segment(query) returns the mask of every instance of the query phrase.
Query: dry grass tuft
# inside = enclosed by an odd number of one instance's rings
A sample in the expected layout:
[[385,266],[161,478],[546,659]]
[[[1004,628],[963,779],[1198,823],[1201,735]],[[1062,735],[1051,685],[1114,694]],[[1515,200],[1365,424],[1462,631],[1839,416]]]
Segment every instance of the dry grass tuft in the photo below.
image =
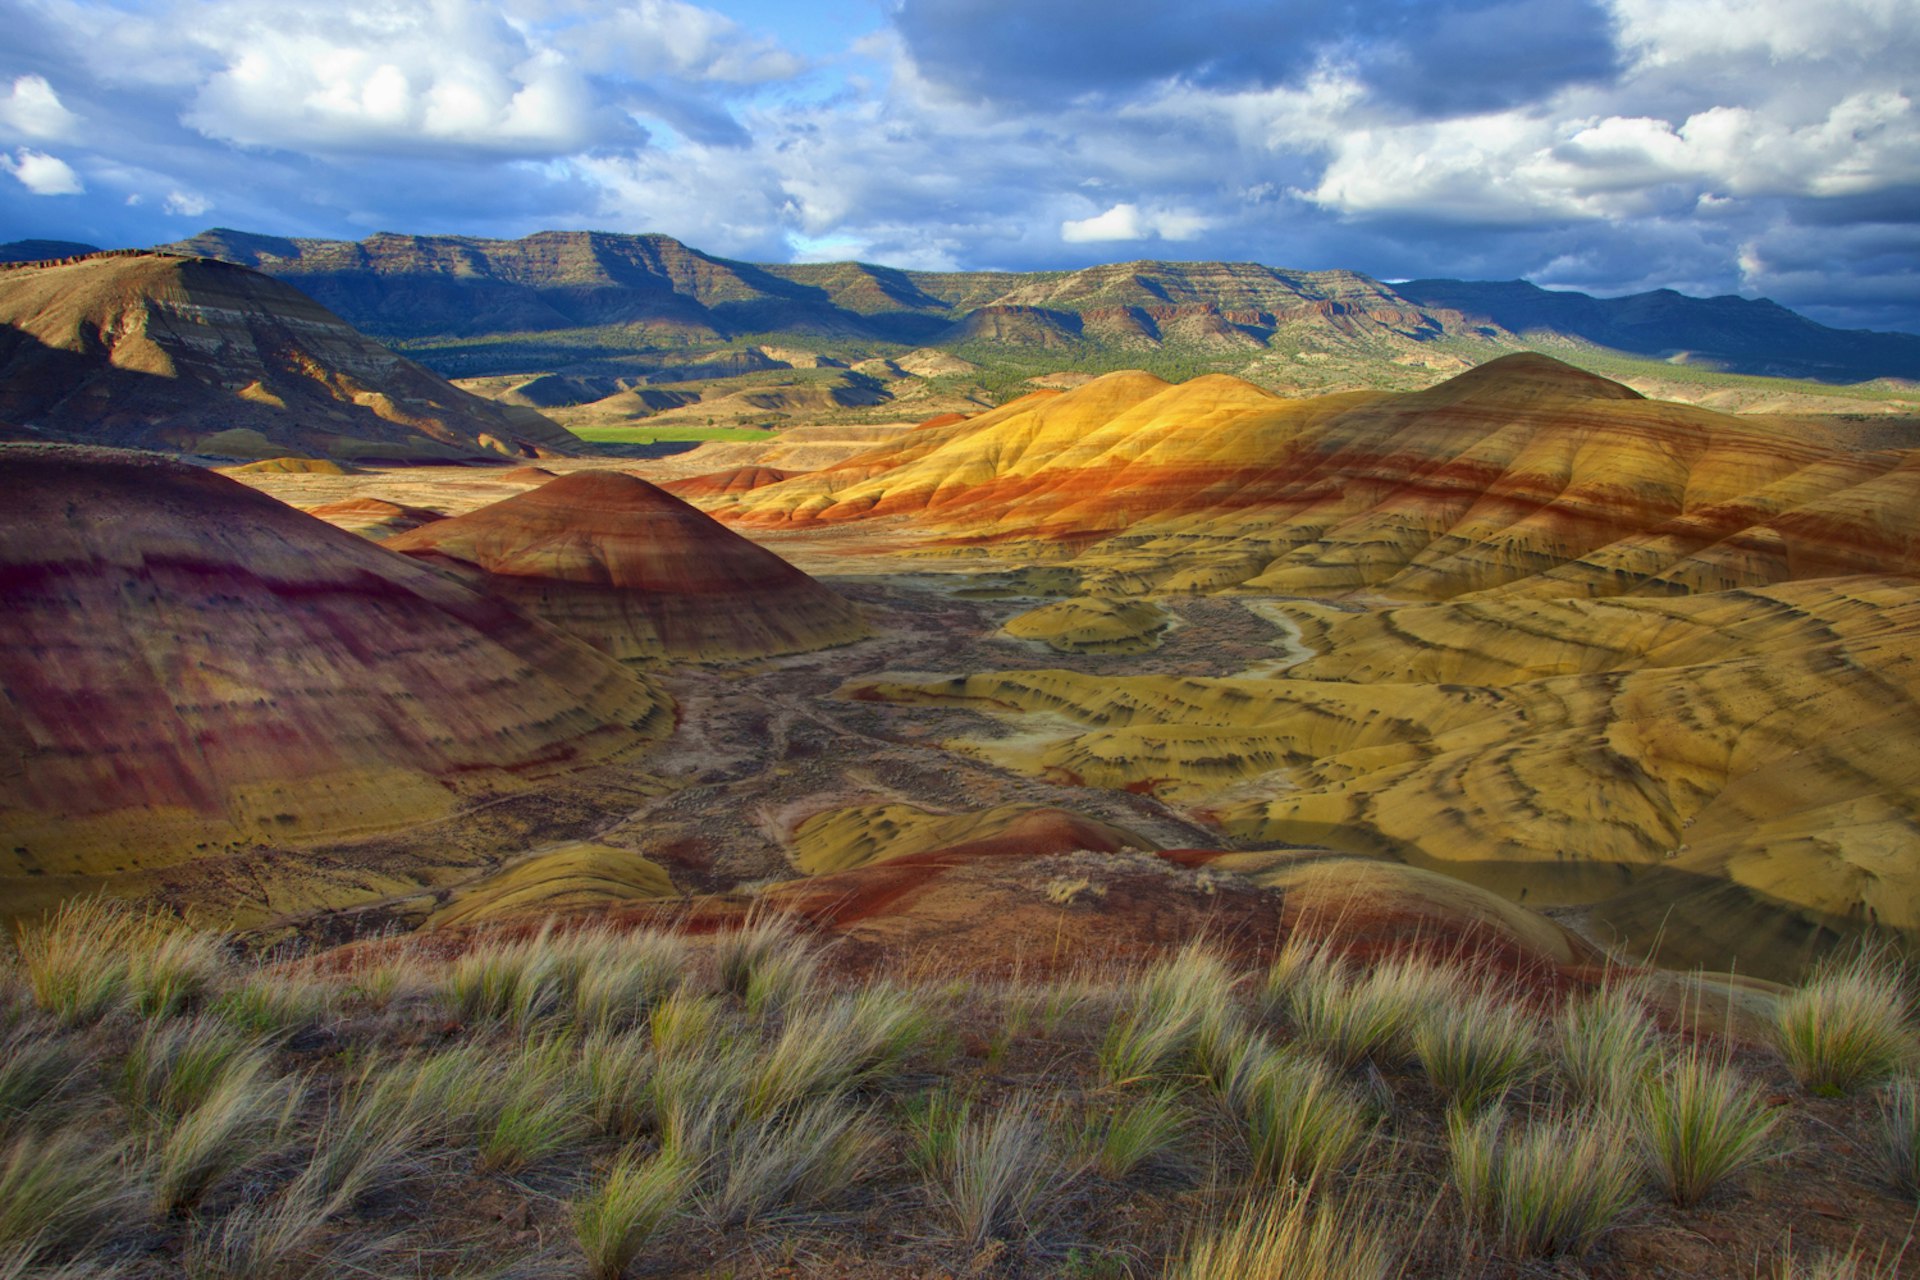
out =
[[618,1280],[645,1245],[681,1208],[691,1181],[691,1171],[675,1157],[662,1153],[641,1160],[629,1152],[618,1159],[591,1192],[573,1203],[571,1216],[576,1240],[586,1257],[588,1273],[598,1280]]
[[1766,1158],[1779,1115],[1768,1108],[1759,1090],[1726,1061],[1710,1061],[1699,1048],[1690,1048],[1670,1059],[1644,1090],[1638,1116],[1640,1137],[1652,1176],[1675,1203],[1684,1206],[1695,1204],[1719,1185]]
[[1914,1035],[1908,1023],[1908,1004],[1898,971],[1881,955],[1865,951],[1818,971],[1806,985],[1779,1000],[1775,1022],[1776,1036],[1789,1067],[1805,1089],[1826,1096],[1842,1096],[1885,1079],[1914,1060]]
[[1016,1230],[1025,1235],[1034,1229],[1049,1192],[1068,1178],[1055,1155],[1041,1111],[1032,1099],[1018,1098],[999,1106],[991,1116],[978,1116],[967,1102],[929,1118],[946,1131],[921,1134],[921,1151],[932,1157],[927,1167],[927,1195],[961,1240],[976,1250],[990,1238],[1003,1238]]
[[1507,1116],[1497,1108],[1470,1120],[1458,1112],[1448,1114],[1452,1180],[1469,1221],[1513,1254],[1525,1258],[1559,1255],[1582,1256],[1627,1212],[1636,1197],[1640,1178],[1629,1143],[1596,1115],[1538,1122],[1507,1133]]
[[1636,1101],[1658,1062],[1658,1033],[1654,1023],[1628,989],[1610,984],[1592,996],[1569,1002],[1556,1020],[1559,1071],[1577,1103],[1615,1112]]
[[1224,1224],[1191,1241],[1166,1270],[1167,1280],[1282,1280],[1384,1280],[1395,1271],[1396,1257],[1381,1223],[1351,1198],[1327,1199],[1310,1186],[1284,1190],[1272,1201],[1246,1205]]
[[1456,1002],[1430,1009],[1412,1033],[1415,1054],[1435,1088],[1456,1108],[1469,1115],[1497,1102],[1534,1072],[1538,1038],[1534,1016],[1514,1005],[1475,991]]

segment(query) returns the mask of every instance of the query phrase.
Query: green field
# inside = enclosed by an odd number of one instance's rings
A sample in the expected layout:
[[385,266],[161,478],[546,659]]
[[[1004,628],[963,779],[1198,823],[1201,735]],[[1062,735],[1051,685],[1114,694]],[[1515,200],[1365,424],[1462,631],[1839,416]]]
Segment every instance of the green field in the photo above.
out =
[[766,429],[745,427],[700,427],[665,425],[656,427],[638,426],[584,426],[570,429],[581,440],[593,443],[650,444],[663,442],[750,441],[769,441],[778,433]]

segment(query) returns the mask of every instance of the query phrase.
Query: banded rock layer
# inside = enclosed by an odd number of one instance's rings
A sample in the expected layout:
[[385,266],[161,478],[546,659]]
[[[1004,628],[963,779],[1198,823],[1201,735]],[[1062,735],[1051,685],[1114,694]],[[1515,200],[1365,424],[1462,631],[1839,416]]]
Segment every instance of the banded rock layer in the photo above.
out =
[[806,651],[857,640],[867,632],[853,605],[775,555],[645,481],[617,472],[578,471],[465,515],[437,521],[387,539],[384,546],[469,576],[485,588],[621,659],[661,657],[724,660]]
[[0,889],[18,905],[35,885],[75,888],[256,845],[292,845],[393,829],[448,815],[467,799],[524,790],[528,780],[627,753],[671,728],[672,702],[655,684],[575,640],[465,586],[216,474],[149,455],[63,446],[0,446],[0,484],[10,496],[0,514],[0,713]]
[[1426,391],[1407,395],[1361,393],[1285,401],[1238,379],[1212,375],[1174,386],[1142,373],[1111,374],[1067,393],[1037,393],[962,423],[924,429],[823,471],[711,500],[716,515],[746,527],[809,526],[900,516],[964,542],[1000,543],[1028,557],[1073,558],[1093,591],[1129,593],[1237,589],[1268,594],[1442,600],[1472,593],[1572,596],[1696,592],[1845,574],[1920,571],[1920,541],[1905,514],[1920,504],[1920,458],[1900,452],[1843,453],[1795,437],[1783,428],[1656,401],[1543,356],[1522,354],[1496,360]]

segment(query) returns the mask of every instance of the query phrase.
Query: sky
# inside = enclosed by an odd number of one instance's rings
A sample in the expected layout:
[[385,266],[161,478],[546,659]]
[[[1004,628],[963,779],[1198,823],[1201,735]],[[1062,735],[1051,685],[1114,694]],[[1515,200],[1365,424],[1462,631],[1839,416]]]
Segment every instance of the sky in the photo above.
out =
[[916,269],[1042,269],[1141,259],[1256,261],[1287,269],[1352,269],[1380,278],[1518,279],[1610,296],[1655,288],[1772,298],[1831,325],[1920,330],[1920,0],[821,0],[817,3],[541,0],[0,0],[0,239],[61,238],[112,247],[160,244],[215,225],[271,234],[356,239],[376,231],[512,237],[548,228],[667,233],[709,253],[761,262],[854,259]]

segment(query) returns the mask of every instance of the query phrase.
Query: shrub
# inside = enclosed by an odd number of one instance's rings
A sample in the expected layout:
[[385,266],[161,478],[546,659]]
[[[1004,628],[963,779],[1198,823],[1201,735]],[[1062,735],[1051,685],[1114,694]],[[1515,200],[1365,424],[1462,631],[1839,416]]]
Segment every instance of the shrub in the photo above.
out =
[[1397,1260],[1381,1226],[1350,1199],[1330,1200],[1314,1195],[1311,1187],[1289,1189],[1271,1201],[1246,1205],[1226,1223],[1192,1240],[1166,1270],[1170,1280],[1387,1280]]
[[571,1215],[576,1239],[586,1257],[589,1273],[600,1280],[617,1280],[647,1242],[681,1208],[690,1180],[690,1171],[681,1161],[664,1153],[641,1160],[630,1153],[620,1157],[590,1193],[573,1203]]
[[1806,1090],[1830,1096],[1840,1096],[1889,1077],[1913,1058],[1913,1037],[1907,1023],[1907,1004],[1898,973],[1877,954],[1863,953],[1822,969],[1804,986],[1779,1000],[1775,1017],[1776,1036],[1791,1071]]
[[1639,1184],[1631,1146],[1597,1117],[1535,1123],[1509,1135],[1505,1113],[1493,1108],[1473,1120],[1456,1111],[1448,1114],[1452,1180],[1469,1220],[1518,1256],[1582,1255],[1631,1207]]
[[1459,1110],[1471,1114],[1500,1099],[1533,1071],[1537,1038],[1532,1015],[1511,1004],[1477,992],[1455,1003],[1430,1010],[1413,1032],[1415,1054],[1434,1086]]
[[1690,1049],[1670,1060],[1645,1088],[1638,1118],[1641,1139],[1652,1175],[1675,1203],[1684,1206],[1696,1203],[1717,1186],[1765,1157],[1778,1116],[1767,1108],[1758,1090],[1727,1063],[1708,1061],[1698,1049]]

